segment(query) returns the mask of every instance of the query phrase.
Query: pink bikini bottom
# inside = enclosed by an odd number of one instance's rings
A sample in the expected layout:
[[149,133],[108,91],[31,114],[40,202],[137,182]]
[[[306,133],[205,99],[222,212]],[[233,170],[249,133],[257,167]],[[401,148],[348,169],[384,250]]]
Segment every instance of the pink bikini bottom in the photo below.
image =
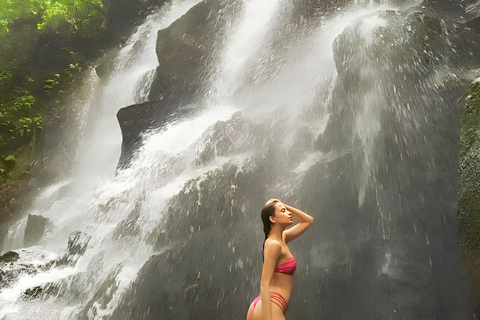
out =
[[[280,293],[273,291],[271,291],[271,302],[275,303],[282,311],[285,314],[287,307],[287,303],[286,301]],[[256,305],[261,299],[261,295],[260,295],[256,297],[254,301],[254,309]]]

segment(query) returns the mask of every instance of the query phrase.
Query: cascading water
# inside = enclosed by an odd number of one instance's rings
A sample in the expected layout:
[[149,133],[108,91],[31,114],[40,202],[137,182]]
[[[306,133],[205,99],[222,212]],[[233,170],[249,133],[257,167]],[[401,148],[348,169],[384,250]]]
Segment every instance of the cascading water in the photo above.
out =
[[[121,243],[114,244],[108,239],[115,226],[130,209],[131,203],[124,203],[130,188],[136,189],[131,176],[124,179],[122,174],[114,178],[115,170],[120,153],[121,135],[115,115],[121,107],[141,101],[148,95],[145,91],[152,82],[147,78],[152,76],[158,63],[155,53],[156,31],[165,28],[199,1],[179,1],[163,8],[147,19],[130,38],[127,44],[116,55],[112,75],[101,83],[93,70],[85,81],[85,86],[80,91],[91,98],[83,101],[77,121],[79,126],[70,135],[77,138],[76,151],[68,150],[75,156],[73,168],[70,174],[43,191],[37,198],[30,213],[42,216],[50,220],[44,236],[35,247],[23,253],[32,256],[32,264],[42,266],[69,252],[64,249],[70,238],[88,245],[85,255],[80,259],[71,256],[67,258],[72,266],[55,268],[35,275],[26,275],[20,278],[16,284],[0,292],[0,318],[19,318],[40,317],[45,319],[60,318],[75,318],[85,302],[72,300],[66,295],[52,303],[25,303],[22,298],[25,290],[34,287],[58,283],[70,279],[79,286],[71,296],[76,296],[90,287],[90,281],[101,282],[113,272],[117,272],[117,278],[126,283],[119,284],[119,293],[138,269],[149,255],[147,247],[144,251],[135,250],[138,255],[133,264],[121,267],[122,262],[134,256],[124,251]],[[25,226],[27,222],[26,218],[12,227],[4,243],[4,250],[16,249],[23,246]],[[108,215],[106,214],[103,205],[111,199],[110,204],[116,208]],[[109,313],[110,305],[91,309],[99,313]],[[84,299],[95,293],[95,289],[89,293],[83,292]],[[74,232],[81,232],[81,237],[71,238]],[[108,254],[103,259],[99,257],[104,253]],[[110,259],[109,254],[117,256]]]
[[[78,132],[89,131],[78,140],[74,169],[66,181],[57,181],[39,195],[30,212],[49,219],[45,232],[35,247],[20,249],[23,259],[42,266],[34,275],[23,273],[0,292],[0,319],[244,319],[249,302],[258,294],[262,241],[259,210],[267,198],[278,197],[309,212],[316,218],[314,227],[290,246],[299,264],[287,319],[471,319],[455,237],[455,190],[449,183],[455,180],[455,143],[449,142],[457,132],[446,102],[445,75],[455,70],[446,58],[453,47],[444,30],[445,21],[425,16],[413,1],[398,6],[365,0],[323,16],[313,16],[304,24],[291,24],[295,3],[285,0],[230,1],[241,6],[241,17],[234,16],[237,11],[220,11],[233,21],[206,85],[208,94],[195,114],[179,117],[143,133],[141,146],[135,151],[128,166],[114,173],[120,151],[120,135],[114,114],[122,107],[147,100],[157,61],[155,57],[155,35],[194,5],[195,1],[176,2],[149,17],[117,55],[111,76],[93,89],[94,73],[86,84],[92,91],[92,100],[85,104]],[[11,228],[3,246],[5,251],[23,247],[26,218]]]

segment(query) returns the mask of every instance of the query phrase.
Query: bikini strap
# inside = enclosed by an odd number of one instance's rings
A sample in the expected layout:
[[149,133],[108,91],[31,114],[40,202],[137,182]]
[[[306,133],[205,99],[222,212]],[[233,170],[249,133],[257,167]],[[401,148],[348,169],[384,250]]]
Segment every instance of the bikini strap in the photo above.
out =
[[271,301],[277,305],[282,311],[285,314],[287,307],[287,303],[281,294],[277,292],[273,291],[271,291]]

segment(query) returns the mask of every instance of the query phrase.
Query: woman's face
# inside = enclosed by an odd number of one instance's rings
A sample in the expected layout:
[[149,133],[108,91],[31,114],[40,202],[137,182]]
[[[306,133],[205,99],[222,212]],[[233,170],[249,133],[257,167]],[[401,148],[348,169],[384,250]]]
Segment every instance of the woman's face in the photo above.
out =
[[290,225],[293,223],[293,219],[292,214],[291,212],[287,210],[284,204],[280,202],[276,202],[275,205],[275,222],[284,225]]

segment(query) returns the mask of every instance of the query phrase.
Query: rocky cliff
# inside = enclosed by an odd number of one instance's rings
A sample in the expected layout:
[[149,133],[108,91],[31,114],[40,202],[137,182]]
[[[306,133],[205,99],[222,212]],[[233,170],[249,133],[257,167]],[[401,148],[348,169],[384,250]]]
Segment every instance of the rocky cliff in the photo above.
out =
[[475,308],[480,312],[480,204],[480,83],[478,77],[477,80],[472,84],[468,93],[464,114],[460,119],[461,127],[458,178],[458,190],[457,190],[459,201],[458,206],[459,224],[460,232],[459,241],[467,273],[472,282],[472,298]]

